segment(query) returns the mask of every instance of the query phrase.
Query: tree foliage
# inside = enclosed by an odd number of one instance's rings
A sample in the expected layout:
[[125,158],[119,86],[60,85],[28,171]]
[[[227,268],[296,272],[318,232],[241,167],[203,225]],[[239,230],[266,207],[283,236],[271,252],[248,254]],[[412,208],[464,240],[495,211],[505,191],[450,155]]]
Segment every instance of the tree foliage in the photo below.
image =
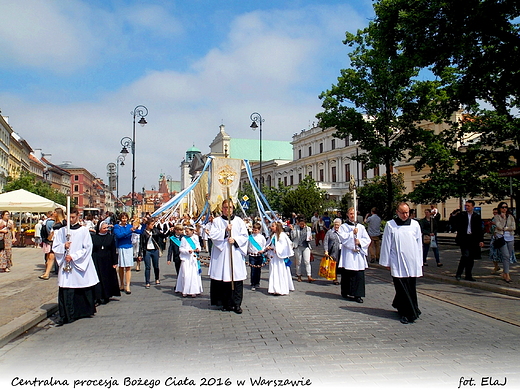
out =
[[306,176],[298,185],[297,187],[288,191],[283,198],[281,202],[281,210],[283,214],[288,216],[293,212],[309,217],[313,214],[314,211],[322,212],[324,207],[326,191],[320,189],[315,182],[310,176]]
[[392,218],[393,214],[397,207],[398,203],[405,200],[405,189],[403,174],[392,174],[391,179],[392,185],[389,189],[393,192],[392,197],[395,201],[388,208],[385,200],[389,198],[387,192],[389,191],[387,178],[383,176],[377,176],[371,179],[368,179],[363,186],[358,189],[358,196],[359,200],[358,205],[358,210],[364,215],[370,211],[374,207],[381,211],[387,209],[391,210],[381,217],[387,220]]
[[4,187],[4,192],[8,192],[20,189],[24,189],[53,201],[64,206],[66,203],[66,195],[52,188],[49,183],[36,179],[35,175],[27,172],[22,172],[19,178],[14,179],[11,177],[7,177],[7,183]]

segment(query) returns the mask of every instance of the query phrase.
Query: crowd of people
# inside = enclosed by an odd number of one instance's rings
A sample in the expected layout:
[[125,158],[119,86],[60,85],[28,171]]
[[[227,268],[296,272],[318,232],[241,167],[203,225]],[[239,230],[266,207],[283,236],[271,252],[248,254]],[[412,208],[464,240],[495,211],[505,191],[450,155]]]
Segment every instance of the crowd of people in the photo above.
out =
[[[132,271],[140,272],[144,266],[144,288],[149,289],[152,283],[161,284],[160,259],[165,252],[168,265],[174,263],[177,276],[174,292],[183,297],[196,297],[203,293],[202,266],[207,264],[210,281],[210,305],[241,315],[244,285],[249,273],[251,291],[260,288],[262,269],[269,269],[267,292],[275,296],[287,295],[296,288],[294,281],[314,283],[312,268],[312,246],[323,245],[324,255],[333,259],[336,267],[332,282],[340,286],[340,297],[360,303],[365,299],[365,271],[370,263],[377,262],[390,270],[395,290],[393,305],[397,310],[403,323],[413,323],[420,315],[417,299],[416,280],[421,276],[431,248],[438,268],[442,266],[437,238],[440,214],[434,204],[424,211],[424,219],[414,218],[407,203],[400,203],[395,211],[396,217],[384,225],[376,207],[363,218],[351,207],[344,220],[340,212],[333,215],[315,213],[308,224],[304,216],[293,213],[289,219],[243,219],[234,213],[233,202],[225,200],[218,213],[197,224],[189,215],[180,216],[176,211],[166,218],[132,218],[126,213],[89,217],[81,220],[77,209],[71,209],[68,226],[66,216],[61,208],[52,211],[35,226],[35,244],[44,250],[45,270],[38,278],[49,281],[52,271],[58,275],[59,325],[94,315],[97,306],[106,304],[114,297],[131,294]],[[457,232],[456,242],[462,252],[455,278],[474,281],[472,271],[475,259],[480,258],[484,232],[480,215],[474,212],[475,202],[467,200],[464,212],[455,213],[450,222]],[[510,284],[510,264],[516,262],[514,243],[515,220],[504,201],[495,208],[491,226],[490,258],[493,262],[495,275],[503,266],[502,279]],[[15,235],[9,212],[3,211],[0,220],[0,271],[9,272],[12,265],[11,248]],[[200,256],[207,251],[208,257]]]

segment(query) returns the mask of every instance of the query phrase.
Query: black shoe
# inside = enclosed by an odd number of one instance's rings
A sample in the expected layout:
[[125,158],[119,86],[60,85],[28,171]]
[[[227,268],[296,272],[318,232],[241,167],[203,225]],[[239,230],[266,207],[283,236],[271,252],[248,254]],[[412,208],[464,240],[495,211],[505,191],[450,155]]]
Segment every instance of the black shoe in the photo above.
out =
[[233,312],[234,311],[237,314],[242,314],[243,312],[243,311],[239,305],[238,307],[234,308]]
[[441,263],[437,263],[437,267],[441,267],[444,265]]
[[232,311],[233,309],[229,307],[222,307],[221,311]]
[[471,277],[467,278],[469,277],[466,277],[465,280],[470,281],[477,281],[475,278]]
[[357,303],[363,303],[363,299],[360,297],[356,297],[355,300]]
[[456,275],[455,277],[457,281],[460,281],[461,280],[461,276],[460,275]]
[[404,324],[408,324],[409,322],[407,318],[408,317],[402,316],[400,320],[401,323]]

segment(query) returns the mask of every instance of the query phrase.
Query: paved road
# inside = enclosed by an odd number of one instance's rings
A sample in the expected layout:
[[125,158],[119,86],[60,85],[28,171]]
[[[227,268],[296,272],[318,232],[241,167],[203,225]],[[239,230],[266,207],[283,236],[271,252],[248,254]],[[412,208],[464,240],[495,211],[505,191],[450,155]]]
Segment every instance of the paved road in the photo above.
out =
[[[508,389],[520,389],[519,300],[511,287],[509,296],[474,287],[478,285],[493,285],[483,260],[477,268],[482,270],[476,276],[482,282],[450,284],[454,277],[449,274],[456,257],[456,249],[443,251],[445,268],[430,267],[433,278],[421,278],[419,303],[423,314],[415,324],[402,325],[391,303],[394,293],[387,271],[376,267],[367,270],[367,296],[363,305],[338,298],[338,287],[326,281],[295,283],[296,291],[287,296],[275,297],[266,293],[267,271],[263,272],[263,287],[255,292],[246,289],[242,315],[218,311],[208,305],[209,280],[204,278],[204,295],[199,298],[182,298],[172,292],[175,281],[174,270],[161,259],[162,284],[147,290],[143,288],[142,275],[134,273],[133,293],[98,308],[97,316],[58,328],[52,327],[52,320],[44,320],[21,336],[0,348],[1,384],[11,388],[13,378],[69,381],[69,385],[61,388],[73,388],[73,380],[90,380],[117,381],[120,388],[152,388],[150,384],[125,386],[125,378],[161,381],[155,388],[237,387],[237,381],[246,380],[244,388],[272,388],[274,384],[257,386],[251,381],[260,379],[301,381],[299,387],[356,389],[385,388],[458,389],[462,376],[467,385],[459,388],[484,387],[490,376]],[[11,274],[1,274],[1,307],[9,306],[6,302],[22,304],[15,296],[26,290],[35,299],[25,299],[22,305],[36,307],[38,291],[56,293],[55,281],[42,282],[38,279],[40,252],[29,248],[20,248]],[[32,272],[31,279],[21,277],[22,269]],[[33,257],[33,264],[24,264],[23,250],[26,258]],[[179,386],[189,378],[195,385]],[[226,386],[227,377],[233,386]],[[6,285],[7,278],[13,279]]]

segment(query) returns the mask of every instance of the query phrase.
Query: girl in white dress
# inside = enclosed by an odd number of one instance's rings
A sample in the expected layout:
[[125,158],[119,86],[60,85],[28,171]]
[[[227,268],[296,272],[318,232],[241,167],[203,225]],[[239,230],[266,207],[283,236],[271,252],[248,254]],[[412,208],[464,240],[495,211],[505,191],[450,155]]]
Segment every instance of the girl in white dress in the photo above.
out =
[[285,295],[289,294],[289,291],[294,291],[294,285],[292,279],[290,268],[291,262],[289,258],[294,255],[292,242],[284,231],[283,226],[281,222],[273,222],[270,226],[272,234],[268,242],[268,246],[267,248],[270,252],[269,281],[268,292],[275,295]]
[[175,291],[183,293],[183,297],[190,295],[193,297],[203,292],[201,276],[201,271],[200,262],[198,259],[198,254],[201,250],[198,236],[194,235],[195,226],[189,225],[185,227],[185,235],[181,239],[181,243],[179,249],[181,263]]

